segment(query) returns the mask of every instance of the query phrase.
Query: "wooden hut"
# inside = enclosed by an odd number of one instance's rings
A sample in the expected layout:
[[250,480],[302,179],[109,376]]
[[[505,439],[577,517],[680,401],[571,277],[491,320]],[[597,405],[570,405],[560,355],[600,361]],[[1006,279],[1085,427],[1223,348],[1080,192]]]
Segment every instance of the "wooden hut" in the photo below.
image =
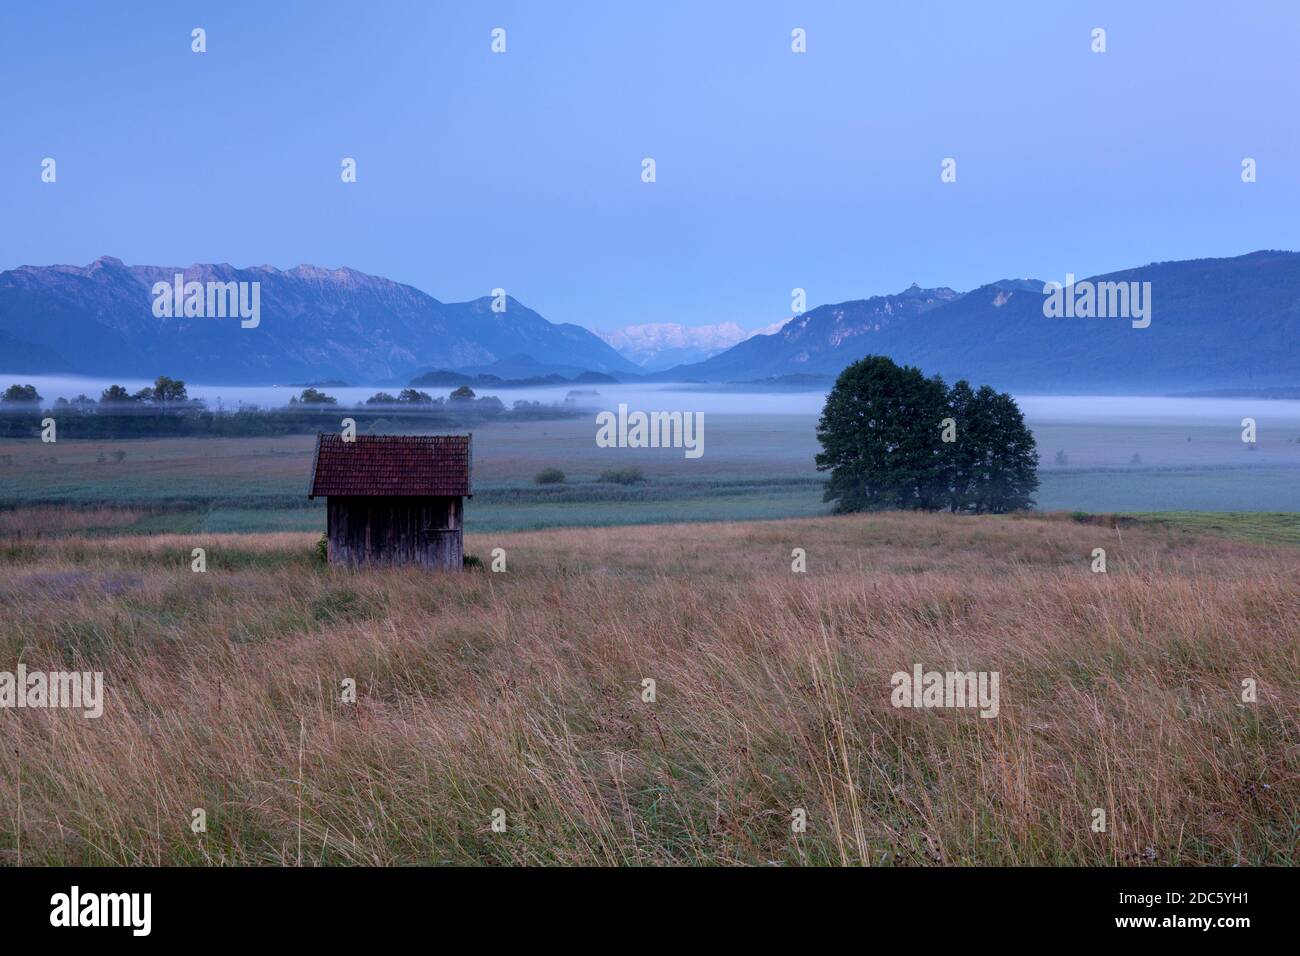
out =
[[338,433],[320,433],[317,439],[309,497],[326,496],[329,564],[352,567],[410,564],[436,569],[459,570],[463,567],[463,499],[470,495],[471,435],[423,436],[366,435],[347,442]]

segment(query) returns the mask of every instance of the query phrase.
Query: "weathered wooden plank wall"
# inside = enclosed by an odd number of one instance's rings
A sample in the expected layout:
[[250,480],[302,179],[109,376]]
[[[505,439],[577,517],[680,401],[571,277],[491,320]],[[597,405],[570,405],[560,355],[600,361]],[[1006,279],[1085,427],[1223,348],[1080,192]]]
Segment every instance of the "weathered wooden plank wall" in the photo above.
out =
[[373,565],[410,564],[436,569],[459,570],[463,567],[463,500],[458,497],[415,497],[381,496],[359,497],[329,496],[327,505],[330,564],[354,567]]

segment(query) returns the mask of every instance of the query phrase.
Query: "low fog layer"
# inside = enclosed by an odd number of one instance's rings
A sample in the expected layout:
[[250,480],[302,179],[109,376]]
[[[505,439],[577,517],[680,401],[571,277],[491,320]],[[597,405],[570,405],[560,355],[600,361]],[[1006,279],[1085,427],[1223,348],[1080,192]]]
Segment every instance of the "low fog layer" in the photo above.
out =
[[[626,403],[631,410],[697,411],[715,415],[819,415],[826,391],[749,393],[730,391],[697,391],[698,386],[683,384],[639,384],[506,389],[495,387],[475,388],[479,396],[494,395],[508,406],[518,400],[562,404],[571,391],[575,402],[587,408],[616,410],[619,403]],[[1249,417],[1274,423],[1300,422],[1300,401],[1241,398],[1169,398],[1149,396],[1050,396],[1022,395],[1016,396],[1029,422],[1208,424]],[[186,383],[189,396],[232,411],[241,403],[269,407],[284,406],[303,389],[291,386],[238,386]],[[62,376],[0,375],[0,389],[13,382],[34,384],[47,403],[84,394],[96,399],[109,384],[120,384],[133,392],[152,383],[144,380],[115,380]],[[319,387],[343,406],[361,403],[378,392],[396,393],[400,386]],[[434,397],[448,395],[450,387],[422,389]]]

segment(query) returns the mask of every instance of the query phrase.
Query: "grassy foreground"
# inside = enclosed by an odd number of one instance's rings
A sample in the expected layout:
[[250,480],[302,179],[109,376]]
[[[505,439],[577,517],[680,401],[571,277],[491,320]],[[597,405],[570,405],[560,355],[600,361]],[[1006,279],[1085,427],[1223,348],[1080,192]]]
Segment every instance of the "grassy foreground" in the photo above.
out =
[[[630,527],[469,536],[467,548],[484,558],[503,547],[509,570],[434,577],[409,569],[353,574],[318,567],[309,534],[58,537],[0,541],[0,668],[103,670],[107,703],[97,721],[66,710],[0,710],[0,864],[395,864],[418,863],[621,864],[1295,864],[1300,853],[1300,567],[1295,551],[1147,525],[1114,528],[1067,519],[884,515],[753,523]],[[1001,711],[894,709],[889,676],[918,664],[929,670],[998,671]],[[207,548],[208,571],[190,572],[191,548]],[[791,549],[807,549],[807,574],[791,573]],[[1095,547],[1107,549],[1108,574],[1089,571]],[[1243,679],[1258,681],[1258,703],[1241,703]],[[356,680],[357,704],[340,702],[341,681]],[[207,833],[191,832],[194,809],[206,811]],[[791,832],[794,810],[806,812],[807,832]],[[1096,808],[1106,811],[1106,833],[1091,829]],[[655,702],[642,701],[644,678],[655,680]],[[504,810],[505,833],[491,829],[494,809]]]
[[1264,544],[1288,544],[1300,547],[1300,513],[1236,512],[1152,512],[1133,514],[1134,519],[1194,535],[1219,535]]

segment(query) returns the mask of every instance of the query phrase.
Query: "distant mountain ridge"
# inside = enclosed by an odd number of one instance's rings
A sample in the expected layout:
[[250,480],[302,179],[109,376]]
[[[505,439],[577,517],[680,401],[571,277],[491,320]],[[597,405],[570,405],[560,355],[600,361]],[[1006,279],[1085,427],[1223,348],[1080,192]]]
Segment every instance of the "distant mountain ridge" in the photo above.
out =
[[860,356],[878,352],[882,333],[907,320],[960,298],[960,294],[949,288],[923,289],[914,284],[902,293],[817,307],[794,318],[775,334],[755,336],[704,362],[676,367],[673,371],[691,379],[734,381],[795,374],[836,373]]
[[[95,376],[151,377],[164,373],[203,381],[268,383],[325,378],[364,382],[403,381],[421,369],[492,365],[505,357],[524,354],[541,365],[558,364],[604,373],[637,372],[636,367],[591,332],[577,325],[552,323],[508,296],[504,313],[492,311],[490,296],[463,303],[444,303],[411,286],[345,268],[330,270],[306,264],[284,271],[267,266],[237,269],[227,264],[200,264],[187,267],[127,266],[113,257],[102,257],[88,266],[26,266],[0,273],[0,367],[15,372],[74,372]],[[257,328],[242,328],[239,319],[154,317],[152,288],[155,282],[171,283],[176,273],[196,282],[259,282],[261,318]]]
[[680,366],[656,378],[726,382],[799,375],[834,375],[863,354],[881,354],[953,380],[960,377],[1014,390],[1164,393],[1171,390],[1296,386],[1300,381],[1300,253],[1261,250],[1237,257],[1163,262],[1086,279],[1092,282],[1151,282],[1151,326],[1137,329],[1125,318],[1049,318],[1044,315],[1043,280],[1032,279],[999,280],[963,294],[947,289],[910,288],[899,294],[819,306],[793,320],[775,334],[754,337],[703,362]]
[[[369,384],[402,384],[424,373],[447,372],[509,380],[570,379],[591,371],[626,381],[769,384],[779,389],[827,380],[864,354],[881,354],[952,380],[963,377],[1005,390],[1161,394],[1219,389],[1274,389],[1300,386],[1300,253],[1261,250],[1237,257],[1162,262],[1084,280],[1151,283],[1151,324],[1139,330],[1122,318],[1050,318],[1045,315],[1042,279],[1003,279],[967,292],[913,285],[900,293],[816,306],[770,334],[758,334],[701,361],[649,373],[580,325],[552,323],[510,297],[505,312],[493,312],[489,296],[463,303],[443,303],[413,287],[345,268],[332,270],[306,265],[283,271],[266,266],[238,270],[227,264],[187,267],[128,266],[107,256],[87,266],[20,267],[0,274],[0,371],[147,378],[165,374],[214,383],[276,383],[333,379]],[[152,283],[171,281],[178,270],[190,281],[260,282],[262,318],[257,329],[241,329],[239,319],[157,318],[152,313]],[[651,329],[641,337],[655,346],[673,343],[676,330]]]

